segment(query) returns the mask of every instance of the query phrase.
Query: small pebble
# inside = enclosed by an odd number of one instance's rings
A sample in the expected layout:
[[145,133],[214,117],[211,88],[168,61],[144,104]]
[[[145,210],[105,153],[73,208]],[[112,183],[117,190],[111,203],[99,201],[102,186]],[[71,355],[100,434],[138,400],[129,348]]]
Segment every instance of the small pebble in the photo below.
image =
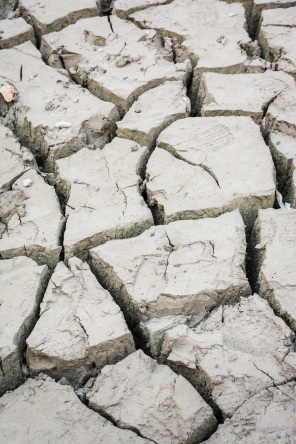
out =
[[28,179],[23,180],[23,186],[26,187],[30,187],[32,184],[32,180],[30,178],[26,178]]

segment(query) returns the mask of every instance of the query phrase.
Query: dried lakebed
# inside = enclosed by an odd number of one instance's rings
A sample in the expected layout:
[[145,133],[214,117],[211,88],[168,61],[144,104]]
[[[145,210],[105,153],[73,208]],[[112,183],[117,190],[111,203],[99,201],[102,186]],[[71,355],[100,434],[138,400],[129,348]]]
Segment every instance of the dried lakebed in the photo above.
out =
[[225,2],[221,0],[36,0],[3,0],[0,9],[0,441],[7,443],[195,444],[200,443],[293,444],[296,436],[296,267],[296,111],[295,58],[296,0],[243,0]]

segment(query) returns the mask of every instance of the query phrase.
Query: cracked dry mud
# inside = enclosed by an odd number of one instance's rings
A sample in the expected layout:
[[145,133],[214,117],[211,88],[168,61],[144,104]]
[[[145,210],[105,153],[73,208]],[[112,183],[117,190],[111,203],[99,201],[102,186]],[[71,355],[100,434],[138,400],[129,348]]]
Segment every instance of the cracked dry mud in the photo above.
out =
[[296,0],[1,0],[0,13],[0,442],[11,444],[75,443],[146,444],[223,444],[294,444],[296,433],[296,267],[296,61],[295,56]]
[[75,24],[57,33],[53,33],[43,38],[41,45],[41,52],[50,65],[56,67],[64,66],[77,82],[88,87],[90,91],[101,99],[112,102],[119,106],[122,112],[127,110],[136,99],[144,92],[169,80],[181,80],[185,83],[191,69],[190,62],[172,64],[173,54],[163,48],[157,35],[156,31],[144,31],[131,23],[112,16],[111,23],[104,17],[98,17],[79,21]]
[[134,351],[134,341],[121,312],[108,292],[101,287],[90,270],[88,265],[77,258],[73,257],[69,260],[68,268],[60,261],[51,277],[40,308],[40,317],[33,331],[27,340],[27,362],[32,375],[35,375],[42,371],[57,379],[64,377],[74,385],[78,385],[85,381],[107,364],[112,364]]
[[195,219],[205,217],[212,217],[237,208],[240,209],[248,228],[253,224],[258,209],[273,206],[275,186],[274,179],[274,168],[269,150],[265,144],[259,128],[249,117],[195,117],[180,120],[175,122],[162,132],[157,141],[157,145],[148,162],[146,173],[148,202],[155,212],[157,222],[166,223],[179,219]]
[[[77,255],[83,259],[87,258],[89,249],[105,242],[110,239],[134,236],[149,228],[153,223],[152,215],[140,192],[142,181],[140,175],[147,159],[148,149],[128,140],[116,138],[101,150],[91,150],[84,148],[74,155],[56,162],[58,186],[62,195],[64,194],[67,201],[66,208],[67,225],[64,235],[65,258]],[[85,229],[81,230],[82,225]]]
[[178,221],[165,226],[153,227],[134,239],[111,241],[91,251],[92,265],[99,278],[117,299],[131,323],[141,324],[140,328],[153,355],[157,356],[165,330],[176,323],[199,323],[211,309],[223,303],[232,301],[252,293],[244,271],[246,246],[243,220],[237,211],[216,218],[197,221]]

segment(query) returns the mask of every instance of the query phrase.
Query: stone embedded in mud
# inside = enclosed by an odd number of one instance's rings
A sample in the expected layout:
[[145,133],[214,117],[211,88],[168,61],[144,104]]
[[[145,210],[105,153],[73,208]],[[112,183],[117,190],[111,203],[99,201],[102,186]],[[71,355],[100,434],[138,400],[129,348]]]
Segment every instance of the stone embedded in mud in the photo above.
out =
[[19,45],[29,40],[33,43],[35,43],[35,38],[33,28],[22,18],[17,18],[9,20],[8,19],[0,21],[0,49],[7,49],[17,45]]
[[[0,260],[0,286],[1,290],[0,305],[0,397],[8,390],[12,390],[24,381],[24,377],[21,368],[22,353],[25,347],[25,341],[37,318],[39,306],[47,281],[48,270],[46,266],[39,266],[31,259],[27,257],[18,257],[13,259],[5,260]],[[0,436],[5,437],[2,433],[0,428]]]
[[152,227],[136,238],[125,240],[114,240],[91,250],[92,264],[100,280],[114,295],[125,311],[126,317],[133,323],[140,324],[147,341],[147,345],[155,356],[165,330],[175,324],[187,322],[187,318],[194,317],[196,322],[201,320],[210,310],[226,301],[238,300],[240,296],[250,295],[251,291],[244,270],[245,254],[246,250],[244,226],[240,213],[236,211],[214,219],[205,219],[197,221],[178,221],[165,226]]
[[186,89],[181,81],[177,82],[167,82],[142,94],[139,98],[133,105],[121,121],[117,123],[117,136],[133,140],[143,145],[147,145],[150,149],[153,147],[158,136],[164,129],[176,120],[189,116],[190,108],[190,101],[186,94]]
[[142,181],[141,177],[148,153],[148,149],[128,140],[115,138],[112,142],[106,145],[103,150],[90,150],[86,148],[71,156],[56,162],[56,169],[58,177],[58,188],[67,200],[66,210],[67,222],[64,238],[65,259],[75,255],[83,259],[87,258],[89,249],[94,247],[111,239],[135,236],[154,224],[152,215],[141,194],[140,189]]
[[296,242],[296,210],[269,209],[260,211],[253,230],[253,246],[257,249],[256,258],[258,281],[258,290],[261,296],[267,298],[269,302],[278,314],[285,319],[294,330],[296,330],[296,252],[295,248]]
[[107,364],[113,364],[135,350],[133,338],[127,326],[119,307],[115,304],[109,293],[101,287],[85,262],[74,257],[69,260],[69,269],[60,261],[52,275],[40,309],[40,317],[33,331],[27,340],[27,362],[32,376],[36,375],[41,372],[45,372],[57,380],[64,377],[74,385],[79,385],[92,376],[97,375],[100,369]]
[[37,167],[36,163],[32,154],[28,149],[21,146],[15,138],[12,132],[7,128],[0,124],[0,193],[10,190],[14,182],[24,173],[29,169]]
[[[48,66],[42,61],[40,53],[30,41],[17,47],[1,51],[0,66],[0,84],[7,82],[13,85],[17,93],[16,99],[9,104],[4,104],[0,98],[0,107],[3,107],[4,123],[14,128],[21,141],[32,150],[35,155],[43,160],[48,168],[52,168],[55,159],[67,156],[89,143],[95,143],[99,148],[110,140],[110,135],[114,132],[115,126],[114,121],[119,118],[118,111],[114,105],[100,100],[79,86],[74,84],[54,69]],[[67,121],[71,123],[71,128],[56,128],[56,122]],[[49,98],[53,103],[52,109],[48,109],[48,102]]]
[[[43,178],[39,175],[35,169],[29,169],[13,182],[11,189],[0,194],[0,217],[5,226],[3,233],[0,236],[0,259],[6,259],[21,255],[25,255],[30,257],[35,260],[38,264],[47,264],[53,268],[58,261],[61,249],[60,240],[64,224],[64,220],[54,188],[46,183]],[[31,187],[26,187],[24,183],[29,178],[32,182]]]
[[87,86],[90,91],[101,99],[111,101],[126,111],[141,94],[149,89],[159,85],[168,80],[181,80],[185,83],[190,72],[191,68],[189,61],[175,64],[165,59],[162,53],[162,48],[156,36],[156,32],[151,30],[149,34],[144,30],[140,29],[132,23],[122,20],[115,16],[111,16],[112,30],[107,17],[99,17],[82,20],[58,33],[54,33],[43,37],[41,44],[41,52],[50,65],[58,68],[65,66],[75,80],[79,83]]
[[202,77],[197,100],[201,109],[201,115],[205,117],[212,116],[251,116],[256,123],[261,123],[267,109],[273,105],[273,101],[282,93],[286,92],[289,95],[295,95],[296,88],[293,78],[285,73],[267,70],[265,73],[253,74],[235,74],[231,75],[212,73],[204,73]]
[[96,0],[63,0],[62,2],[59,0],[19,0],[19,7],[22,14],[26,19],[33,26],[38,39],[40,39],[42,35],[57,31],[58,31],[82,18],[92,17],[98,15]]
[[113,13],[122,19],[127,19],[129,15],[130,15],[138,11],[144,10],[150,8],[154,6],[158,6],[167,4],[172,3],[172,0],[117,0],[114,2]]
[[274,174],[274,168],[269,150],[265,144],[258,126],[248,117],[199,117],[179,120],[162,132],[157,141],[157,146],[149,160],[146,172],[148,201],[154,210],[159,222],[166,223],[180,219],[195,219],[209,216],[213,217],[236,208],[240,209],[248,228],[252,226],[257,214],[257,209],[273,206],[275,189]]
[[247,298],[242,298],[238,305],[219,307],[208,319],[192,329],[184,325],[178,326],[166,332],[162,348],[162,355],[167,358],[168,364],[186,377],[203,395],[207,399],[214,402],[222,412],[224,417],[232,416],[241,405],[260,390],[282,384],[296,377],[296,355],[293,342],[295,336],[282,319],[275,316],[267,301],[256,295]]
[[227,419],[224,423],[219,426],[217,432],[213,434],[209,440],[205,441],[208,444],[219,444],[223,443],[232,444],[242,443],[247,444],[262,443],[260,444],[281,443],[287,443],[292,442],[296,435],[296,406],[295,402],[296,394],[296,382],[291,382],[283,385],[262,390],[246,401],[234,414],[231,419]]
[[131,431],[119,429],[97,413],[93,412],[80,402],[73,389],[68,385],[60,385],[45,375],[41,375],[34,380],[30,379],[14,391],[6,394],[0,399],[0,435],[4,438],[6,443],[26,442],[35,443],[47,442],[56,443],[61,441],[65,444],[91,444],[95,443],[102,444],[116,444],[120,443],[139,444],[147,444],[151,442],[141,438]]
[[158,444],[199,443],[215,429],[216,420],[211,409],[189,383],[181,376],[174,373],[170,368],[159,364],[139,350],[113,366],[107,365],[98,377],[92,389],[87,396],[90,407],[106,414],[121,427],[137,430],[145,437]]

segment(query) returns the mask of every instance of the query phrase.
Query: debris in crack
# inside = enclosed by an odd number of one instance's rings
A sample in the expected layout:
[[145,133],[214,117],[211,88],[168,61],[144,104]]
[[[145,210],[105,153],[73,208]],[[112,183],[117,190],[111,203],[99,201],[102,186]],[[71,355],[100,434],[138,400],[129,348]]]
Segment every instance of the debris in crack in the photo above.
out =
[[122,113],[128,110],[134,101],[144,92],[169,80],[182,80],[184,85],[191,70],[191,66],[188,60],[182,63],[173,64],[166,60],[161,53],[162,46],[158,44],[158,40],[156,31],[145,32],[130,22],[120,20],[117,16],[112,16],[113,33],[110,28],[107,17],[99,17],[82,20],[58,33],[54,33],[43,37],[41,45],[41,52],[50,65],[60,67],[60,57],[72,77],[79,83],[87,87],[95,95],[101,99],[111,101],[120,107]]
[[205,219],[197,221],[181,221],[172,223],[166,226],[159,226],[151,228],[136,238],[125,240],[114,240],[91,250],[92,265],[99,279],[110,291],[122,308],[127,318],[145,338],[146,346],[154,356],[158,356],[164,331],[177,323],[189,323],[193,325],[199,322],[215,307],[223,303],[238,300],[240,296],[249,296],[251,292],[244,270],[246,246],[243,220],[237,210],[214,219]]
[[199,443],[209,436],[215,429],[216,420],[211,409],[194,389],[182,376],[178,376],[166,366],[159,364],[139,350],[113,366],[106,366],[98,377],[92,389],[87,395],[90,407],[111,417],[119,426],[140,431],[141,435],[157,444]]
[[147,146],[151,150],[155,145],[156,140],[159,135],[164,129],[175,121],[189,116],[191,107],[189,98],[186,95],[186,90],[182,82],[167,82],[142,94],[139,98],[133,105],[121,121],[117,125],[117,136],[136,141],[143,146]]
[[61,385],[55,382],[49,376],[41,375],[34,380],[30,379],[15,391],[5,394],[0,400],[0,426],[1,436],[5,437],[6,442],[39,442],[45,437],[51,442],[59,442],[62,438],[63,444],[83,443],[90,444],[95,442],[99,444],[114,443],[145,444],[152,444],[149,440],[142,439],[134,433],[128,430],[122,430],[114,426],[108,421],[82,404],[69,385]]
[[223,425],[219,425],[217,432],[212,435],[210,439],[205,442],[208,444],[220,444],[224,442],[231,444],[235,444],[241,442],[248,444],[260,443],[265,444],[284,442],[292,442],[296,434],[296,407],[295,403],[296,391],[296,382],[291,382],[277,387],[272,387],[260,391],[246,401],[236,410],[231,419],[227,419]]
[[296,232],[296,210],[279,210],[269,209],[260,211],[253,230],[253,246],[255,250],[254,265],[256,266],[257,288],[258,293],[267,299],[278,315],[285,319],[292,329],[296,332],[296,301],[295,297],[296,279],[296,256],[295,252]]
[[274,175],[274,168],[269,150],[265,144],[258,126],[248,117],[212,117],[200,118],[186,118],[175,122],[161,133],[157,141],[157,145],[148,162],[146,173],[148,202],[151,208],[157,207],[160,222],[165,223],[180,219],[195,219],[209,216],[213,217],[236,208],[240,209],[249,230],[254,222],[258,209],[273,206],[275,190]]
[[204,73],[201,79],[201,83],[197,101],[201,110],[201,115],[205,117],[212,116],[251,116],[256,123],[261,123],[266,111],[270,104],[279,94],[284,93],[288,96],[296,93],[295,83],[292,77],[282,72],[275,72],[268,70],[264,73],[254,74],[235,74],[231,75],[211,73]]
[[[162,353],[171,367],[185,376],[200,392],[211,403],[221,409],[224,418],[231,417],[241,405],[260,390],[282,384],[296,378],[296,354],[293,350],[294,335],[281,318],[275,316],[268,303],[257,295],[253,295],[248,298],[242,298],[238,304],[231,306],[219,307],[211,316],[196,327],[191,329],[185,325],[180,325],[166,332],[162,347]],[[222,310],[224,322],[222,322]]]
[[8,390],[13,390],[24,381],[24,377],[22,373],[23,353],[25,346],[25,342],[32,329],[37,318],[40,303],[48,281],[49,274],[47,265],[39,266],[31,258],[25,257],[18,257],[12,259],[0,261],[0,286],[1,290],[0,303],[0,322],[1,326],[0,335],[0,360],[1,364],[0,373],[0,397]]
[[[14,48],[1,51],[0,66],[0,84],[7,82],[13,86],[16,92],[13,101],[7,105],[0,99],[0,106],[2,113],[2,123],[13,129],[23,143],[32,150],[33,154],[44,162],[48,170],[52,169],[55,159],[67,156],[80,149],[88,143],[94,143],[96,147],[101,147],[108,142],[115,128],[114,121],[119,118],[117,108],[112,104],[100,100],[79,86],[72,83],[54,69],[44,64],[40,53],[30,41]],[[70,123],[71,127],[59,126],[55,125],[61,121]],[[15,74],[19,72],[22,65],[22,80]]]
[[79,386],[91,377],[96,375],[107,364],[114,364],[135,350],[133,338],[127,327],[123,316],[119,308],[114,302],[108,292],[102,288],[90,270],[88,265],[77,258],[73,257],[68,261],[69,269],[60,261],[52,275],[41,306],[41,311],[39,319],[33,331],[27,339],[27,361],[31,376],[35,376],[42,371],[57,380],[64,377],[74,386]]
[[17,9],[18,4],[18,0],[1,0],[0,11],[0,20],[7,19],[12,19],[19,16],[19,12]]
[[111,239],[136,236],[153,224],[153,218],[139,190],[142,182],[141,176],[147,161],[148,149],[128,140],[115,137],[112,142],[105,146],[103,150],[90,150],[86,148],[71,156],[56,162],[57,180],[59,193],[65,196],[67,223],[64,239],[65,259],[75,255],[84,260],[88,255],[88,250]]
[[17,18],[9,20],[8,19],[0,21],[0,33],[1,37],[0,42],[0,49],[6,49],[11,48],[14,46],[19,45],[25,42],[30,40],[35,45],[35,40],[33,28],[22,18]]

